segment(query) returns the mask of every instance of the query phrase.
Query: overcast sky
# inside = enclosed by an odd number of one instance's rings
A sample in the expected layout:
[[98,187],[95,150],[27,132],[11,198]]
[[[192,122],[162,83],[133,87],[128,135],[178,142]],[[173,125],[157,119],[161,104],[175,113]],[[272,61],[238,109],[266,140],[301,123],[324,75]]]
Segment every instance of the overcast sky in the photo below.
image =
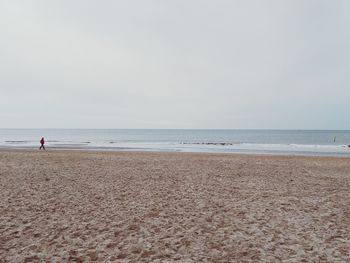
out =
[[0,9],[0,128],[213,128],[350,129],[350,1],[294,0],[237,1],[210,0],[160,0],[96,1],[83,0],[31,1],[1,0]]

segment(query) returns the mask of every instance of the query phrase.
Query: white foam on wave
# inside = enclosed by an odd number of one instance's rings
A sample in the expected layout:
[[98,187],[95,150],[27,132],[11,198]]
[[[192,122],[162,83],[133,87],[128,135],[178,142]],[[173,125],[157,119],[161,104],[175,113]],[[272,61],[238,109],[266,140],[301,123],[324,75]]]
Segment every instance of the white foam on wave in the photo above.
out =
[[322,153],[350,153],[350,147],[346,145],[320,145],[298,144],[264,144],[252,143],[224,144],[220,143],[214,144],[210,143],[204,144],[199,144],[185,144],[184,147],[186,149],[190,149],[192,145],[193,148],[206,149],[210,149],[218,151],[222,150],[225,151],[233,151],[237,150],[242,151],[246,150],[249,151],[257,151],[261,152],[265,151],[270,152],[299,152]]
[[241,144],[237,144],[239,145],[235,147],[247,147],[260,148],[264,148],[289,149],[296,149],[294,148],[301,149],[335,149],[333,150],[339,149],[350,148],[346,145],[320,145],[300,144],[255,144],[247,143],[243,143]]
[[[325,155],[350,155],[350,148],[346,145],[313,145],[291,144],[255,144],[251,143],[231,144],[197,144],[153,144],[151,143],[142,145],[141,149],[144,148],[158,150],[174,150],[178,151],[191,152],[196,152],[239,153],[254,153],[287,154],[305,154],[316,155],[320,154]],[[132,148],[137,145],[127,145],[123,144],[123,146]]]

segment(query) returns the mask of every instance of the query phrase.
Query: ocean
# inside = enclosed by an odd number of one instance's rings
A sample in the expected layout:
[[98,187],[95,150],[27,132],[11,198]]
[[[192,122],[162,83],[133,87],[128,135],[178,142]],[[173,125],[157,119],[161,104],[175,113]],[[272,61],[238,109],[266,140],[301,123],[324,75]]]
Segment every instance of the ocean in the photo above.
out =
[[263,154],[321,155],[334,156],[350,156],[350,131],[330,130],[233,130],[211,129],[198,129],[194,130],[188,129],[0,129],[0,148],[38,148],[40,138],[44,136],[46,141],[45,145],[47,149],[56,149],[60,148],[69,149],[109,150],[122,151],[166,151],[232,153]]

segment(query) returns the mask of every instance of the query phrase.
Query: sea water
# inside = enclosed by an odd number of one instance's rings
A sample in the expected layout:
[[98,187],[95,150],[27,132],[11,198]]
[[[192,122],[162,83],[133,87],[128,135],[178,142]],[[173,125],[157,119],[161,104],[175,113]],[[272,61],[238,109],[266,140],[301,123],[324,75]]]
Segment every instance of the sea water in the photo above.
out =
[[41,137],[45,137],[47,149],[65,148],[66,149],[86,149],[95,150],[102,149],[106,150],[155,151],[213,152],[230,153],[284,154],[321,155],[332,155],[350,156],[350,131],[330,130],[241,130],[201,129],[194,130],[186,129],[0,129],[0,148],[38,148]]

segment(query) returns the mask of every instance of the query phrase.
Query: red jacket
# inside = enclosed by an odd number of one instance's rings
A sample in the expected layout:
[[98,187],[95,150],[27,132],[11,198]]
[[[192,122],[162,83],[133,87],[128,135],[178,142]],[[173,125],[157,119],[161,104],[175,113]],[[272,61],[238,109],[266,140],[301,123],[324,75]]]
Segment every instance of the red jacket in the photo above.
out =
[[43,137],[40,141],[41,144],[44,144],[44,139]]

